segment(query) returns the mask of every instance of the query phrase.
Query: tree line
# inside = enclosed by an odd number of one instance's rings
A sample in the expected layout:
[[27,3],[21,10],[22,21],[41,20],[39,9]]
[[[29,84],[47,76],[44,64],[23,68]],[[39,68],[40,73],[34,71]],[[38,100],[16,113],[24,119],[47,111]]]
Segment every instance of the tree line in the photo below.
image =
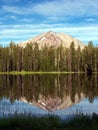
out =
[[21,47],[17,45],[13,42],[12,42],[8,45],[10,46],[4,47],[0,46],[0,70],[1,72],[18,71],[59,71],[78,72],[84,72],[89,73],[94,72],[98,72],[98,47],[93,45],[93,42],[89,42],[88,45],[85,46],[84,49],[81,50],[81,49],[79,46],[76,50],[75,47],[74,42],[72,42],[69,48],[63,47],[62,45],[58,47],[57,48],[53,46],[49,47],[45,46],[41,48],[40,49],[37,43],[33,44],[35,45],[29,44],[28,43],[26,47]]

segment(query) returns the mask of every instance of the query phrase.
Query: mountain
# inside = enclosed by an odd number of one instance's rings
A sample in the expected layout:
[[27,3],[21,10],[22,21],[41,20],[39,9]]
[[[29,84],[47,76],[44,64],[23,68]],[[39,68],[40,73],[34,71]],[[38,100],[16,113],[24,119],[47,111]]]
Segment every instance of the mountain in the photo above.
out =
[[83,49],[85,45],[83,44],[85,43],[83,43],[77,39],[76,39],[71,36],[67,34],[62,33],[58,33],[50,31],[45,33],[44,33],[37,36],[27,41],[26,41],[19,43],[19,46],[24,47],[28,44],[32,44],[37,43],[39,45],[39,49],[40,48],[46,45],[46,46],[50,47],[51,46],[57,47],[61,45],[64,47],[65,47],[69,48],[71,43],[74,42],[75,48],[78,48],[80,46],[81,49]]
[[38,99],[38,101],[34,100],[28,102],[26,98],[27,97],[21,97],[20,100],[27,103],[31,104],[45,110],[47,110],[51,112],[56,110],[65,109],[66,109],[82,101],[85,97],[83,93],[79,94],[81,95],[79,98],[78,94],[75,94],[74,101],[73,103],[72,100],[70,96],[71,95],[67,96],[65,95],[62,100],[61,98],[57,96],[54,98],[49,95],[48,94],[47,99],[44,95],[40,95]]

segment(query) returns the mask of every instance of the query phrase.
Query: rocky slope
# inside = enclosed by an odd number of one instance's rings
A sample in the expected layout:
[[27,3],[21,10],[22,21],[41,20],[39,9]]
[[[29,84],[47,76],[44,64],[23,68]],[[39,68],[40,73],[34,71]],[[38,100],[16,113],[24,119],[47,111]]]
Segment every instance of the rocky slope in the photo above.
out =
[[44,33],[33,38],[27,41],[26,41],[19,43],[19,46],[24,47],[28,44],[32,44],[37,43],[39,45],[39,49],[40,48],[46,45],[46,46],[50,47],[51,46],[57,47],[61,45],[62,43],[62,46],[69,48],[71,43],[74,42],[75,48],[78,48],[79,45],[81,49],[83,49],[85,45],[83,44],[85,43],[83,43],[77,39],[76,39],[71,36],[67,34],[62,33],[58,33],[50,31],[45,33]]

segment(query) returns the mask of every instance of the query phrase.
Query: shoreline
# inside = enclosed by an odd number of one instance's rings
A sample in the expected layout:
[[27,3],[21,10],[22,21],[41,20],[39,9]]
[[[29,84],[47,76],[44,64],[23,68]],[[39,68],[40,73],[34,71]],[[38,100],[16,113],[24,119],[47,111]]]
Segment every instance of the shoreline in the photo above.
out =
[[[31,71],[11,71],[7,72],[0,72],[0,75],[5,75],[3,74],[10,75],[8,74],[13,75],[19,75],[20,73],[20,75],[33,74],[31,75],[36,74],[85,74],[85,72],[66,72],[54,71],[48,72],[36,71],[37,72]],[[98,74],[98,72],[92,72],[92,74]]]
[[[6,74],[6,75],[10,74],[15,75],[22,74],[20,75],[31,74],[85,74],[85,72],[62,72],[54,71],[48,72],[36,71],[37,72],[31,71],[11,71],[7,72],[0,72],[0,75]],[[98,73],[98,72],[97,71],[97,73]]]

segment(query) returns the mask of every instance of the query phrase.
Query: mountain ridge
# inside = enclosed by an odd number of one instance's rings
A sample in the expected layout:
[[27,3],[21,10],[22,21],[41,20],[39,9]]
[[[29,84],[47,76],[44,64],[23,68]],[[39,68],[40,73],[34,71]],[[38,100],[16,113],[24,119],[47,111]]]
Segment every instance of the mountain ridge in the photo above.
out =
[[29,40],[25,41],[19,43],[19,46],[24,47],[26,47],[27,44],[32,44],[32,45],[36,43],[38,44],[39,48],[41,48],[45,46],[46,45],[48,47],[52,46],[57,47],[59,47],[61,45],[64,47],[69,48],[72,42],[74,42],[75,47],[76,49],[80,46],[81,49],[83,49],[85,45],[84,43],[79,40],[75,38],[70,35],[63,33],[57,32],[49,31],[44,33],[43,33],[34,37]]
[[82,101],[85,97],[86,96],[82,93],[81,93],[79,98],[77,93],[76,95],[75,93],[75,101],[73,102],[70,96],[69,94],[69,96],[67,95],[64,96],[62,100],[61,98],[57,96],[54,98],[48,95],[47,98],[43,95],[40,95],[38,99],[38,101],[34,100],[34,99],[28,102],[26,98],[27,97],[21,97],[20,100],[22,101],[38,107],[44,110],[50,111],[50,112],[62,109],[66,109],[73,106],[74,105]]

